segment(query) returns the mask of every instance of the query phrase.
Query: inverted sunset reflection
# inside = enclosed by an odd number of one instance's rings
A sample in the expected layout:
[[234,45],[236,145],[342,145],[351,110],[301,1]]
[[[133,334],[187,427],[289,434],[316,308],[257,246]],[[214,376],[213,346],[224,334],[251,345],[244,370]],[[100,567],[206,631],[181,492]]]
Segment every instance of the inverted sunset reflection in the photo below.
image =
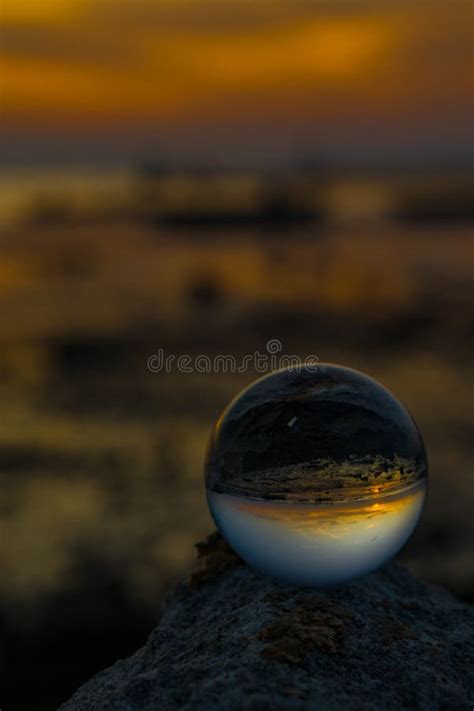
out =
[[241,557],[252,566],[282,580],[304,585],[331,584],[364,574],[376,568],[400,549],[411,535],[422,510],[426,492],[425,482],[421,482],[397,494],[346,504],[325,504],[258,501],[208,491],[208,501],[213,516],[222,533]]
[[411,490],[372,501],[364,501],[357,503],[329,505],[331,504],[293,503],[265,501],[256,501],[240,497],[225,495],[230,500],[228,505],[245,514],[286,525],[308,535],[318,534],[339,537],[353,525],[360,525],[362,521],[367,528],[375,526],[374,519],[383,517],[387,521],[392,518],[401,518],[423,498],[423,488],[418,485]]

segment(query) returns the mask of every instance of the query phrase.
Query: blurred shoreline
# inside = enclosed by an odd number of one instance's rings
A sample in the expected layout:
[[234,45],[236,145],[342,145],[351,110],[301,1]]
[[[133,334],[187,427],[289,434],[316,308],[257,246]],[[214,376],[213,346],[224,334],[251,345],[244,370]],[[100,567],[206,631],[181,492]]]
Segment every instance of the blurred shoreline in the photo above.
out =
[[468,167],[438,166],[437,171],[395,166],[392,170],[359,166],[342,169],[316,159],[300,166],[291,165],[260,172],[251,167],[219,169],[212,165],[200,164],[178,167],[157,163],[122,169],[45,170],[40,168],[20,171],[0,172],[0,224],[6,227],[92,224],[99,222],[130,222],[183,231],[192,230],[259,228],[279,231],[293,227],[330,227],[347,224],[378,225],[382,223],[428,225],[472,222],[474,218],[472,173]]

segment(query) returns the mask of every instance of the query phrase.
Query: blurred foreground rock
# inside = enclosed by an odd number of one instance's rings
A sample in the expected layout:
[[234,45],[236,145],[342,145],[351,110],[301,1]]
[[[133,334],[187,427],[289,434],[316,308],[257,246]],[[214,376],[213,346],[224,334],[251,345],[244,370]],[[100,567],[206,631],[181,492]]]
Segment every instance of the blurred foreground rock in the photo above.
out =
[[395,564],[345,586],[318,590],[284,587],[260,576],[241,563],[216,533],[197,546],[201,565],[188,582],[181,584],[168,602],[161,621],[144,646],[131,657],[98,674],[61,707],[62,711],[165,711],[169,709],[211,710],[270,709],[294,709],[392,711],[403,709],[471,709],[474,704],[474,608],[457,601],[446,592],[426,585]]

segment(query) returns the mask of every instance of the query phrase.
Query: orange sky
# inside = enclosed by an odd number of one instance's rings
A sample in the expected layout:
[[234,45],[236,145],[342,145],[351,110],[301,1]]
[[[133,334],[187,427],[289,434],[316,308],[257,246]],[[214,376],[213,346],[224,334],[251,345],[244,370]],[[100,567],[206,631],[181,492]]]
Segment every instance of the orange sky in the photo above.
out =
[[194,128],[209,121],[240,126],[271,122],[274,126],[303,123],[330,129],[332,122],[402,127],[430,122],[465,122],[473,87],[473,5],[468,1],[409,0],[313,0],[83,0],[2,0],[2,40],[0,48],[3,126],[8,130],[73,132],[136,131],[145,126]]

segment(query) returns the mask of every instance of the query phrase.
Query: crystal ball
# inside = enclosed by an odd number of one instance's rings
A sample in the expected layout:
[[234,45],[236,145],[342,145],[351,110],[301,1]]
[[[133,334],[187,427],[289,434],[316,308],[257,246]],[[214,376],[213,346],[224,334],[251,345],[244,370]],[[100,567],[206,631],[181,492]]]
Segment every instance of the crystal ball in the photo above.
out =
[[425,500],[427,484],[427,462],[421,434],[410,414],[391,392],[367,375],[352,369],[330,364],[313,364],[279,370],[259,379],[241,392],[226,408],[216,422],[209,443],[205,468],[206,491],[210,512],[221,534],[237,554],[252,567],[281,581],[298,585],[317,586],[337,584],[365,574],[379,567],[399,551],[411,535],[419,519]]

